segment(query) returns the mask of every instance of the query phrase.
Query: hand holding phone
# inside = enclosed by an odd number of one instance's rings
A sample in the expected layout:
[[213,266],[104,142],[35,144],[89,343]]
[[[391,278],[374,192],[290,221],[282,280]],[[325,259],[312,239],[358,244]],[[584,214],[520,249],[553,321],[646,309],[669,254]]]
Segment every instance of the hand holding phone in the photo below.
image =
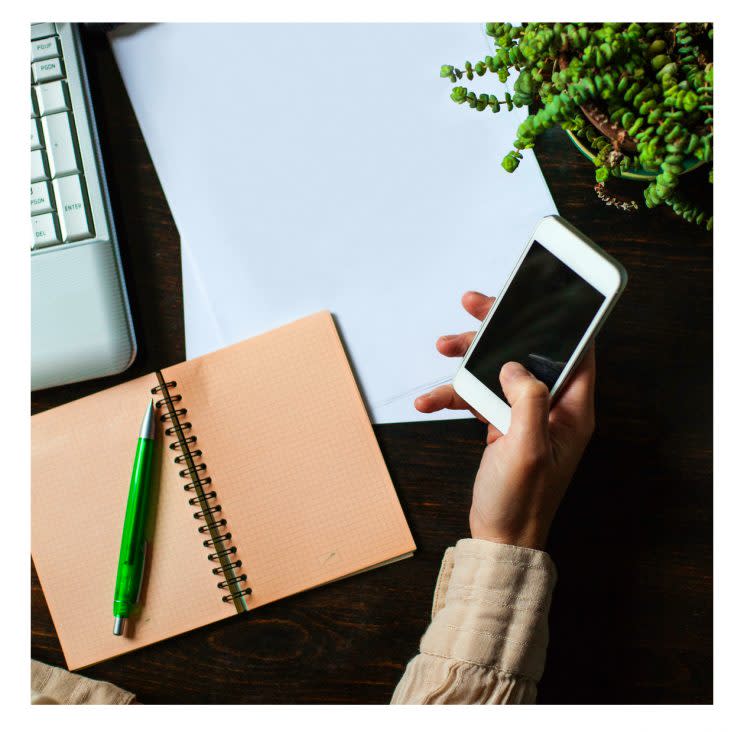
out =
[[594,386],[595,374],[593,338],[621,294],[627,278],[623,267],[559,217],[548,217],[540,223],[499,296],[492,298],[471,291],[462,298],[465,310],[484,322],[479,331],[439,338],[437,347],[444,355],[464,358],[453,382],[415,400],[415,407],[423,412],[467,408],[488,425],[487,445],[474,486],[470,520],[472,537],[539,549],[545,546],[550,524],[594,428]]
[[[517,363],[514,368],[504,367],[499,375],[502,388],[513,409],[511,427],[507,435],[488,423],[487,443],[475,481],[470,516],[471,535],[475,538],[544,550],[550,524],[594,429],[594,394],[595,372],[594,346],[590,346],[580,363],[566,384],[559,400],[550,406],[548,388]],[[444,409],[474,409],[447,384],[417,399],[414,406],[422,412],[432,412]],[[475,331],[440,338],[435,345],[444,356],[463,357],[475,336]],[[472,315],[482,321],[491,308],[494,298],[470,291],[463,296],[463,306]],[[487,421],[476,412],[481,421]]]
[[550,216],[541,221],[474,338],[453,381],[454,390],[476,410],[503,432],[508,431],[511,412],[498,378],[502,366],[509,361],[517,361],[548,386],[552,397],[558,394],[593,338],[615,305],[627,281],[627,276],[622,266],[560,217]]

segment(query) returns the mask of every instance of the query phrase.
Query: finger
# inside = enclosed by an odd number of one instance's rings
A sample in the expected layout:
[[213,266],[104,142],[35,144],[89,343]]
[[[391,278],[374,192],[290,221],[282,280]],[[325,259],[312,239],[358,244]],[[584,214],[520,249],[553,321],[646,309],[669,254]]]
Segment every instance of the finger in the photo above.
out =
[[491,444],[503,436],[503,433],[493,425],[489,423],[487,431],[487,445]]
[[505,364],[502,368],[500,374],[500,382],[511,407],[511,423],[508,432],[520,440],[547,444],[548,432],[548,416],[550,404],[550,394],[547,386],[536,378],[520,364],[512,361]]
[[470,409],[470,407],[455,391],[451,384],[447,384],[438,387],[427,394],[420,396],[415,400],[414,405],[417,410],[425,413],[429,413],[446,409]]
[[439,387],[428,394],[423,395],[419,397],[414,401],[414,405],[417,410],[425,413],[429,413],[446,409],[462,410],[467,409],[481,422],[488,425],[488,420],[473,408],[455,392],[451,384]]
[[582,421],[592,423],[594,416],[594,396],[596,377],[596,365],[594,344],[592,343],[574,373],[568,381],[557,402],[556,406],[557,416],[562,419],[566,417],[573,422]]
[[451,357],[462,357],[469,347],[475,335],[474,331],[463,333],[462,334],[441,336],[436,343],[437,350],[443,355]]
[[462,305],[468,313],[480,320],[484,319],[496,298],[487,296],[475,291],[467,291],[462,298]]

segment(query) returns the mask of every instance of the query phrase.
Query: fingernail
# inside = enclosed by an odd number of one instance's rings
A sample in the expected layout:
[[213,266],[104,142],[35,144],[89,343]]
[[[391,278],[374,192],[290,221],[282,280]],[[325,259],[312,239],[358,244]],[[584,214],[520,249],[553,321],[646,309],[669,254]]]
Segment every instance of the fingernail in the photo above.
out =
[[431,394],[431,392],[419,396],[416,401],[428,398]]
[[509,381],[522,376],[527,372],[523,366],[517,362],[511,361],[513,362],[508,362],[501,368],[500,379],[502,381]]
[[457,336],[453,335],[442,335],[444,336],[440,336],[439,340],[442,341],[448,341],[455,338]]

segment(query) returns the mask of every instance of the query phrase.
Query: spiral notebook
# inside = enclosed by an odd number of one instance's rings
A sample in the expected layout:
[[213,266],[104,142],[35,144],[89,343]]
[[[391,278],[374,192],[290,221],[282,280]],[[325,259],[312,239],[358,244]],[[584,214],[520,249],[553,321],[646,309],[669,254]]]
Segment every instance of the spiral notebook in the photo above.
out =
[[[32,420],[32,555],[69,669],[77,669],[332,581],[410,556],[415,547],[331,315],[324,311],[254,338],[34,416]],[[156,501],[153,512],[152,539],[142,592],[142,613],[124,637],[112,636],[113,589],[133,455],[142,413],[150,397],[156,400],[161,428],[156,450]]]

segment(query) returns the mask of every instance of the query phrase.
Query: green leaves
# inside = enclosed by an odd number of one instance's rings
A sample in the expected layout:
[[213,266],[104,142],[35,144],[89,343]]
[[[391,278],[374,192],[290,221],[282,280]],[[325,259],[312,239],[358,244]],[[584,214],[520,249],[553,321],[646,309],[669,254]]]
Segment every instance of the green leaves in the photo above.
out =
[[682,101],[682,105],[683,109],[687,112],[691,112],[697,109],[698,103],[698,96],[692,91],[688,91],[684,96]]
[[[510,173],[518,167],[522,150],[533,147],[538,136],[556,124],[575,133],[595,152],[596,178],[601,183],[631,167],[643,167],[657,175],[643,193],[649,208],[665,202],[686,219],[712,226],[707,215],[680,202],[675,191],[687,160],[713,161],[713,64],[708,60],[712,30],[710,24],[598,23],[528,23],[519,25],[492,22],[486,23],[486,33],[493,41],[493,51],[477,62],[466,61],[461,69],[451,65],[442,65],[439,76],[452,82],[495,74],[503,84],[511,71],[515,71],[513,93],[502,88],[495,93],[476,93],[462,86],[454,86],[450,96],[455,103],[483,112],[533,105],[533,112],[519,125],[513,150],[507,153],[500,165]],[[588,122],[582,110],[589,104],[615,128],[611,141]],[[638,152],[630,153],[618,142],[629,137],[634,141]]]
[[451,99],[458,104],[461,104],[466,101],[467,95],[467,88],[459,86],[458,87],[454,87],[450,95]]
[[671,81],[671,77],[675,76],[677,74],[678,68],[677,64],[673,62],[669,62],[660,69],[657,74],[657,78],[661,79],[663,82],[667,77],[667,81]]
[[522,156],[518,151],[512,150],[503,158],[501,165],[507,172],[512,173],[516,170],[522,157]]
[[668,55],[662,54],[654,56],[651,60],[651,65],[653,69],[657,71],[666,65],[672,62]]
[[520,106],[529,104],[533,101],[534,95],[535,83],[529,70],[523,69],[514,85],[514,101]]
[[521,106],[521,103],[517,103],[508,92],[505,92],[503,101],[497,99],[496,95],[491,95],[484,93],[478,95],[464,87],[459,86],[453,88],[450,97],[456,104],[462,104],[467,102],[469,107],[481,112],[490,107],[494,113],[500,111],[500,106],[506,106],[510,112],[516,106]]
[[650,43],[648,47],[646,52],[647,56],[651,57],[655,57],[666,52],[666,42],[661,39],[657,39]]

